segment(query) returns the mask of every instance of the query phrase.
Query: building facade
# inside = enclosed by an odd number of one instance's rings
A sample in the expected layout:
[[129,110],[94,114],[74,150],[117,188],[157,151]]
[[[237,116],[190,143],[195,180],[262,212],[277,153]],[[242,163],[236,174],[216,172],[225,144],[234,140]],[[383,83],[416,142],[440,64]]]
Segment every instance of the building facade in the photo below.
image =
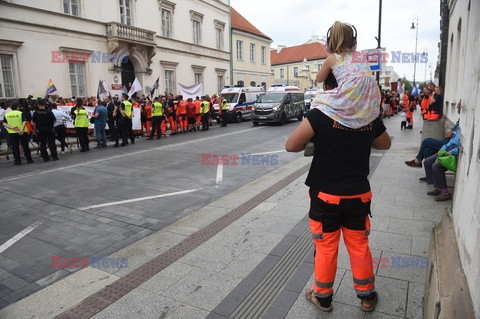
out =
[[[455,248],[448,252],[449,256],[459,255],[458,267],[451,267],[453,261],[449,259],[440,261],[443,265],[438,271],[447,277],[455,280],[454,285],[440,282],[448,293],[440,295],[440,317],[448,317],[448,309],[452,308],[461,314],[468,303],[463,301],[467,299],[466,292],[470,292],[475,318],[480,318],[480,196],[480,129],[480,60],[478,56],[480,45],[480,1],[462,0],[444,0],[442,4],[442,40],[448,43],[441,43],[441,61],[445,60],[444,114],[451,123],[460,120],[461,136],[461,146],[458,158],[452,211],[451,216],[451,226],[455,238],[448,238],[448,242],[457,241],[451,246]],[[448,307],[448,300],[457,297],[460,302]],[[463,282],[468,285],[468,289],[459,290]],[[440,83],[442,83],[442,71],[440,71]]]
[[158,93],[177,93],[177,83],[187,86],[203,82],[205,93],[216,93],[229,82],[230,60],[229,46],[230,40],[230,0],[170,0],[147,1],[125,0],[55,0],[47,1],[25,0],[0,1],[0,58],[2,70],[0,98],[21,98],[30,94],[36,97],[44,96],[49,78],[53,81],[60,96],[96,96],[99,80],[105,80],[114,94],[121,94],[123,86],[128,88],[137,76],[145,94],[156,79],[160,77]]
[[322,83],[316,83],[316,74],[321,68],[328,55],[325,50],[325,45],[316,36],[310,41],[301,45],[289,47],[279,45],[277,48],[270,51],[271,63],[271,72],[273,76],[273,84],[278,85],[292,85],[297,86],[303,91],[316,87],[321,87]]
[[232,44],[232,80],[231,85],[244,86],[262,86],[266,88],[270,86],[272,82],[272,77],[270,71],[270,45],[272,41],[269,37],[261,32],[242,16],[233,8],[231,8]]

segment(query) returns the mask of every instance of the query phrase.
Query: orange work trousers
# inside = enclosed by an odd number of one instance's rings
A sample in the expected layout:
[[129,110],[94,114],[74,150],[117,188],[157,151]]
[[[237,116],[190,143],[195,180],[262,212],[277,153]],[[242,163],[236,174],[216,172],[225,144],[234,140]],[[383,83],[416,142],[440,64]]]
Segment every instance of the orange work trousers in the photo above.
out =
[[313,287],[315,296],[321,298],[331,298],[333,294],[333,287],[337,268],[338,248],[341,231],[349,255],[353,278],[353,285],[358,298],[363,299],[369,298],[375,290],[374,284],[375,280],[372,257],[368,242],[368,237],[370,230],[370,222],[369,218],[370,210],[371,192],[350,196],[336,196],[310,190],[311,205],[309,214],[310,218],[310,227],[315,247],[314,264],[314,271],[315,281]]
[[171,116],[169,116],[166,118],[166,122],[167,120],[169,124],[170,122],[170,129],[172,133],[176,133],[177,131],[177,125],[175,117]]
[[179,114],[178,118],[179,122],[179,126],[180,130],[185,131],[189,130],[188,129],[188,122],[187,118],[186,113],[184,114]]

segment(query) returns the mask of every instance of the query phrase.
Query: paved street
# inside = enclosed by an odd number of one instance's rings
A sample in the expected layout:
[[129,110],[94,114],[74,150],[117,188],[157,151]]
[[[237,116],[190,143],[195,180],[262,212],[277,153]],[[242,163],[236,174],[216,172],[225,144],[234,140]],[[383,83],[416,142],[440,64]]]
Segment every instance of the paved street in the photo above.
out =
[[[333,301],[334,311],[329,314],[321,313],[305,300],[304,292],[313,282],[313,250],[308,224],[308,197],[304,182],[311,158],[280,152],[278,166],[225,166],[220,184],[218,167],[201,166],[201,145],[205,142],[212,153],[240,154],[243,146],[250,152],[280,151],[288,134],[297,126],[296,121],[284,126],[253,127],[247,122],[199,135],[204,141],[187,144],[184,136],[170,138],[149,151],[147,142],[139,141],[120,157],[90,164],[94,168],[72,167],[43,174],[35,173],[29,177],[37,189],[41,178],[54,181],[49,175],[91,178],[96,192],[90,201],[77,199],[75,187],[63,184],[70,201],[57,199],[52,190],[39,189],[49,197],[38,214],[21,212],[29,221],[22,224],[20,217],[16,217],[17,233],[38,220],[43,223],[2,253],[2,291],[11,291],[3,297],[5,304],[38,290],[33,294],[0,310],[1,318],[243,318],[312,318],[323,316],[330,318],[422,318],[426,260],[431,229],[452,202],[437,203],[425,193],[431,188],[417,180],[424,174],[423,170],[408,167],[402,162],[415,156],[420,140],[421,121],[416,113],[414,130],[400,131],[398,116],[384,121],[393,139],[392,148],[388,152],[372,151],[371,161],[372,209],[372,231],[370,235],[370,245],[375,262],[376,287],[381,297],[376,309],[371,315],[362,312],[352,286],[352,277],[345,245],[341,242]],[[67,256],[97,256],[128,259],[128,268],[89,267],[64,278],[68,271],[50,269],[52,254]],[[128,166],[143,160],[153,166],[152,154],[161,154],[167,159],[158,164],[165,169],[184,166],[189,181],[171,180],[172,173],[165,173],[156,178],[149,172],[140,173],[145,183],[130,181],[138,172]],[[99,190],[108,187],[103,172],[108,169],[106,163],[118,162],[121,177],[112,177],[113,184],[129,184],[117,188],[129,192],[130,196],[98,194]],[[118,201],[200,188],[192,193],[158,198],[123,204]],[[33,192],[29,197],[18,195],[18,206],[29,208],[40,201]],[[20,188],[22,180],[5,177],[8,182]],[[23,288],[13,289],[13,283],[24,283]],[[54,207],[63,213],[48,214]],[[87,206],[110,204],[96,209]],[[40,271],[54,275],[40,277]],[[217,139],[231,142],[211,143]],[[86,241],[75,244],[76,237]],[[48,247],[56,252],[43,251]],[[15,215],[10,207],[9,216]],[[198,159],[185,159],[189,155]],[[174,149],[176,154],[166,154]],[[82,180],[79,185],[89,184]],[[88,161],[101,160],[97,157]]]
[[[35,164],[14,167],[11,162],[4,159],[0,162],[0,174],[2,206],[0,217],[0,244],[4,243],[31,225],[38,225],[34,230],[0,254],[0,308],[69,274],[68,270],[51,268],[51,256],[77,257],[106,256],[186,216],[202,207],[300,156],[284,152],[284,143],[289,134],[298,125],[296,120],[285,126],[263,126],[255,127],[248,121],[240,124],[232,124],[225,128],[215,126],[209,131],[174,136],[159,140],[139,140],[133,145],[123,148],[92,149],[89,153],[68,153],[60,157],[60,161],[43,163],[39,157],[34,158]],[[202,165],[202,153],[238,155],[238,165],[228,165],[219,169],[218,165]],[[249,165],[241,153],[257,154],[266,152],[278,157],[278,165]],[[131,202],[118,203],[129,200],[140,200]]]

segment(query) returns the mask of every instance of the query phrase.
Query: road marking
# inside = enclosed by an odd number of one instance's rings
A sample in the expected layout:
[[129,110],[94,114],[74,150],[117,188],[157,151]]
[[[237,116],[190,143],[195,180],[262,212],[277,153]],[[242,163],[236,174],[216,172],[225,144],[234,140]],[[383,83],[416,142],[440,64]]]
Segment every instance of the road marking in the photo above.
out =
[[31,225],[26,228],[9,240],[0,246],[0,253],[1,253],[7,249],[19,240],[25,236],[36,228],[42,223],[40,222],[35,222],[35,223]]
[[273,151],[260,153],[251,154],[249,154],[253,156],[260,155],[264,155],[268,154],[281,153],[286,152],[286,150],[281,150],[277,151]]
[[371,153],[371,156],[374,157],[381,157],[385,154],[381,153],[378,153],[375,152]]
[[185,145],[193,143],[203,142],[209,140],[247,132],[251,131],[266,128],[264,127],[257,127],[229,133],[227,133],[218,135],[204,138],[200,138],[184,142],[166,145],[156,147],[125,154],[113,156],[91,161],[84,162],[77,164],[66,166],[48,170],[37,171],[33,172],[0,179],[0,183],[16,180],[33,176],[38,175],[50,173],[52,172],[65,170],[73,168],[102,162],[126,157],[161,150],[172,147]]
[[218,163],[217,168],[216,185],[218,185],[222,183],[223,179],[223,166],[225,165],[221,164],[219,164]]
[[149,196],[145,197],[131,199],[127,200],[111,202],[100,204],[83,207],[78,208],[78,210],[85,210],[104,207],[118,205],[129,203],[154,199],[165,197],[178,195],[195,192],[199,190],[201,190],[201,188],[197,189],[194,189],[165,194]]

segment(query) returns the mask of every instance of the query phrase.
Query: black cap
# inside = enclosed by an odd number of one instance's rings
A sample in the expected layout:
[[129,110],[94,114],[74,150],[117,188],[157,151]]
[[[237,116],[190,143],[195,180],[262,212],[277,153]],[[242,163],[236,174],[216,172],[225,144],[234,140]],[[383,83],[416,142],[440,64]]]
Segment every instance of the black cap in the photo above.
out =
[[37,102],[38,105],[45,105],[45,100],[43,99],[38,99]]

